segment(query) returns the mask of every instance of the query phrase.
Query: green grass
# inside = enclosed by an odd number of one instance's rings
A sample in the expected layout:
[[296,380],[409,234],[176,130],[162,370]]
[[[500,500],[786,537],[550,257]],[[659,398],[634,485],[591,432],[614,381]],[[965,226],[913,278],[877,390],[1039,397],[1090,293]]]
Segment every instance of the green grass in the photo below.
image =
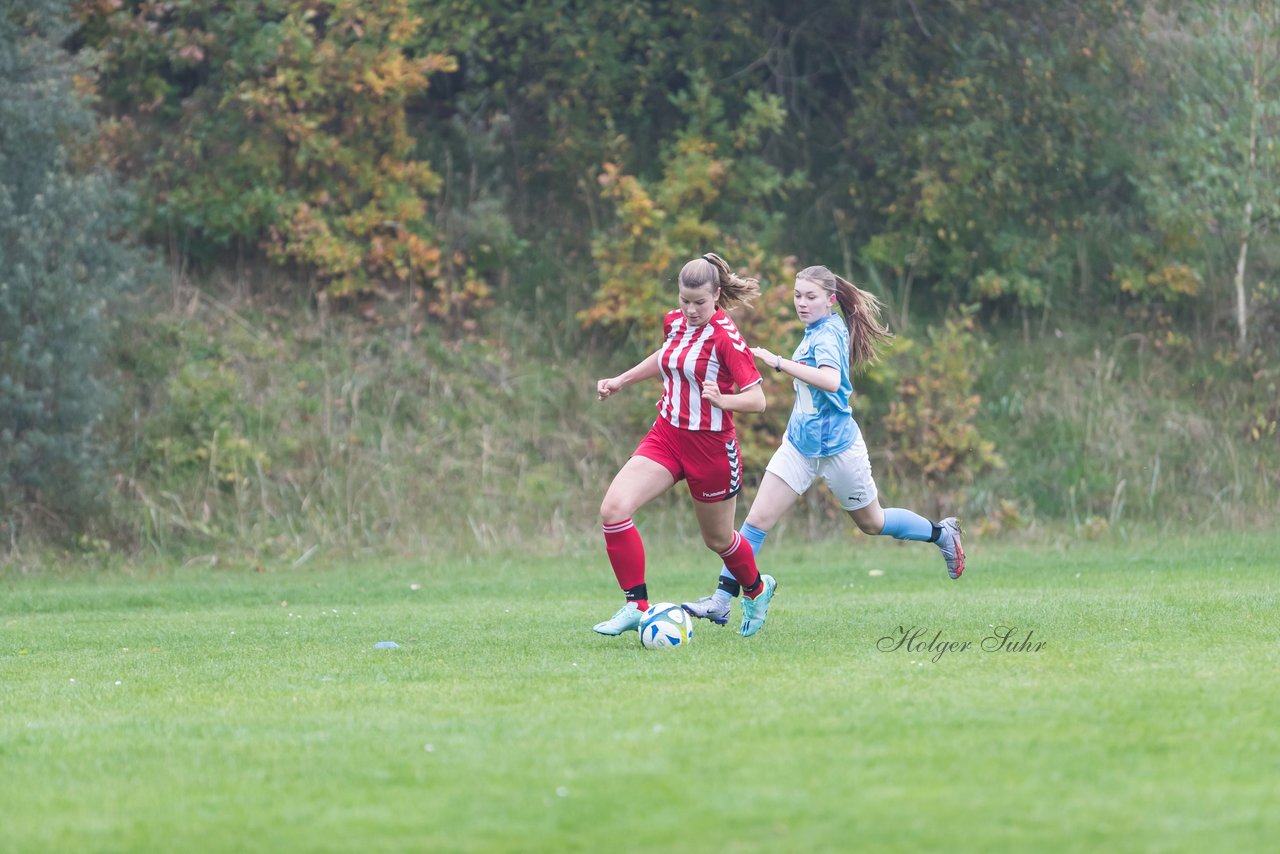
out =
[[[430,559],[301,569],[136,569],[98,574],[4,574],[0,603],[0,851],[508,851],[671,850],[1264,851],[1280,836],[1280,616],[1279,535],[1255,533],[1184,541],[971,543],[970,572],[949,582],[932,547],[867,539],[811,544],[777,536],[764,555],[781,586],[766,629],[753,639],[701,623],[688,650],[647,653],[632,639],[595,637],[589,625],[613,612],[619,600],[601,548],[558,559]],[[701,595],[716,572],[710,557],[686,543],[656,542],[650,546],[650,586],[657,599]],[[975,646],[943,654],[876,647],[900,626]],[[997,625],[1046,644],[1039,652],[989,652],[979,646]]]

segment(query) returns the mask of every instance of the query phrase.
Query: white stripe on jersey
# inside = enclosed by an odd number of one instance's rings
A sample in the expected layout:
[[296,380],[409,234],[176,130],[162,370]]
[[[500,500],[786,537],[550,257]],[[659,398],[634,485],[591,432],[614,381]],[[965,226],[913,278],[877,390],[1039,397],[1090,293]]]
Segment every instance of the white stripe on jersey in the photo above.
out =
[[715,332],[709,323],[693,328],[685,328],[686,322],[682,315],[672,323],[672,338],[667,346],[664,363],[670,384],[669,395],[664,398],[669,410],[661,413],[673,426],[680,427],[682,396],[687,394],[691,404],[689,408],[691,429],[695,429],[701,418],[701,405],[700,386],[696,372],[697,362],[703,346]]
[[[682,361],[683,371],[689,382],[687,397],[687,410],[689,414],[689,422],[688,429],[693,430],[701,429],[702,419],[703,400],[701,396],[701,385],[696,370],[697,363],[704,345],[711,337],[708,333],[699,336]],[[710,356],[714,360],[714,350]]]
[[730,372],[730,366],[736,364],[752,365],[747,345],[731,319],[721,314],[701,327],[691,328],[681,312],[671,312],[668,320],[667,337],[659,353],[659,365],[664,385],[664,393],[659,405],[659,416],[678,429],[722,431],[732,426],[732,413],[712,405],[701,397],[701,389],[705,381],[729,386],[725,391],[731,393],[735,384],[740,392],[761,382],[759,375],[746,385],[736,383]]
[[[720,369],[720,363],[717,355],[713,349],[708,362],[706,374],[706,380],[713,383],[717,382]],[[723,410],[713,405],[709,405],[710,413],[710,421],[708,429],[715,431],[723,430]],[[698,411],[701,415],[701,400],[699,400]]]
[[663,367],[666,381],[669,386],[669,393],[662,401],[667,411],[660,413],[674,426],[679,426],[679,404],[682,382],[681,372],[677,370],[677,361],[679,349],[682,345],[688,331],[681,331],[687,321],[682,315],[672,322],[671,337],[665,346]]
[[[740,336],[731,318],[727,316],[716,321],[724,331],[732,346],[741,353],[746,351],[746,343]],[[712,405],[710,430],[719,430],[724,429],[724,410]],[[713,350],[712,358],[708,365],[707,376],[708,381],[715,382],[718,377],[720,367],[720,363]]]

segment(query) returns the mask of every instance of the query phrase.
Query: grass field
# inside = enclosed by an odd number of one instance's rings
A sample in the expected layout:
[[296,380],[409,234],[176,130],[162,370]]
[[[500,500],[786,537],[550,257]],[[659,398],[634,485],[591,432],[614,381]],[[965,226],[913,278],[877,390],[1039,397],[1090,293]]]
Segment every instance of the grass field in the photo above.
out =
[[[1280,534],[1251,534],[1169,541],[1083,543],[1060,535],[1037,545],[971,541],[970,572],[951,583],[932,547],[859,538],[841,543],[771,542],[763,557],[781,583],[767,627],[755,638],[699,623],[691,648],[648,653],[631,637],[608,640],[589,631],[620,604],[602,549],[557,559],[428,559],[292,569],[198,568],[0,576],[0,847],[1,851],[915,851],[1265,851],[1280,835]],[[649,586],[656,600],[693,598],[709,587],[717,569],[700,548],[651,542]],[[991,651],[1001,626],[1020,649]]]

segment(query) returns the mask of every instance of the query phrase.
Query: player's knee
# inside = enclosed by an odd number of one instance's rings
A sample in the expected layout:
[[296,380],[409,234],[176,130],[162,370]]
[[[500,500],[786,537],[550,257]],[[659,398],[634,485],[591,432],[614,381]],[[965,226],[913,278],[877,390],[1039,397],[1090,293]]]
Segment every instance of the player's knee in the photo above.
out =
[[710,549],[718,554],[720,554],[727,550],[733,544],[733,540],[732,536],[725,538],[717,535],[703,533],[704,544]]
[[873,536],[878,535],[883,531],[884,523],[884,516],[882,512],[874,512],[874,508],[863,508],[855,511],[849,511],[849,515],[858,528],[865,534]]
[[883,519],[877,520],[855,520],[857,526],[863,533],[874,536],[880,534],[883,529]]
[[611,496],[606,496],[600,507],[600,514],[604,524],[616,523],[631,517],[634,511],[627,503]]

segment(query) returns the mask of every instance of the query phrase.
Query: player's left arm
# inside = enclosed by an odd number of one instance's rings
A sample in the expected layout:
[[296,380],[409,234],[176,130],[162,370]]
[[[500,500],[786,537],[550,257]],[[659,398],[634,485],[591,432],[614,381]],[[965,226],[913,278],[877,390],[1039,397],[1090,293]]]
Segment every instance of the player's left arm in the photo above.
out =
[[717,344],[718,356],[726,371],[721,376],[729,387],[738,387],[737,393],[723,391],[716,382],[704,382],[702,386],[702,397],[718,408],[732,412],[758,413],[765,410],[766,402],[761,375],[757,369],[749,347],[734,328],[731,333],[721,338]]
[[833,393],[839,388],[841,377],[840,369],[833,364],[820,363],[820,367],[812,367],[774,353],[762,347],[756,347],[751,349],[755,357],[763,363],[778,372],[787,374],[817,389]]

